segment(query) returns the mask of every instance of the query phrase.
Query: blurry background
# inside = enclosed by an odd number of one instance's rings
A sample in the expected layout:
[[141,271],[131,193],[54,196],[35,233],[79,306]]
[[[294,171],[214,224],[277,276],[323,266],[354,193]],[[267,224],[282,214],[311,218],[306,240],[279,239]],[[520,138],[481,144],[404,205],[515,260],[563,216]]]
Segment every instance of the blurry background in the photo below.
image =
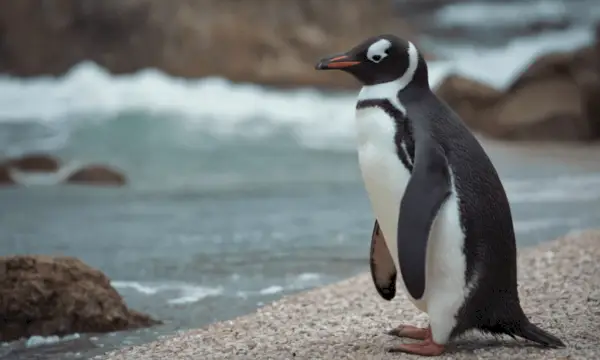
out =
[[[597,41],[600,7],[595,0],[454,1],[450,0],[252,0],[17,0],[0,2],[0,158],[0,256],[35,254],[74,256],[107,275],[128,306],[164,322],[149,329],[79,337],[76,341],[32,348],[43,339],[5,343],[0,354],[13,359],[87,357],[115,347],[152,340],[160,335],[241,315],[285,294],[336,281],[367,270],[373,216],[360,178],[355,151],[353,109],[358,85],[347,74],[314,72],[314,64],[322,56],[345,50],[368,36],[390,32],[414,41],[430,61],[430,83],[479,136],[498,168],[511,201],[519,245],[532,245],[581,228],[597,226],[600,216],[600,124],[600,45]],[[21,309],[34,306],[15,297],[11,300]],[[32,315],[27,321],[44,322]]]

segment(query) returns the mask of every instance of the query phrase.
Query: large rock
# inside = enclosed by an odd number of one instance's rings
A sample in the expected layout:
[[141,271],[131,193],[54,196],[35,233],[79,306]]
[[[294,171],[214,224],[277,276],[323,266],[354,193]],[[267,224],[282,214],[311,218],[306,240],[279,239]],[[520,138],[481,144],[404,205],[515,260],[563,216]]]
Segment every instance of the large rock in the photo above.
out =
[[515,140],[564,141],[590,141],[600,139],[600,45],[587,46],[572,52],[560,52],[544,54],[536,58],[521,71],[507,89],[502,93],[480,83],[453,75],[444,80],[436,91],[463,119],[470,128],[490,137]]
[[527,83],[555,76],[569,76],[579,84],[583,81],[588,81],[590,76],[597,79],[599,75],[598,62],[597,57],[600,55],[598,45],[589,45],[571,52],[554,52],[543,54],[535,58],[524,68],[521,71],[506,91],[513,91]]
[[491,113],[495,123],[487,129],[488,134],[503,138],[517,140],[590,140],[591,135],[589,123],[585,117],[582,105],[582,94],[576,83],[566,76],[556,76],[527,83],[507,94]]
[[60,162],[56,159],[51,156],[42,154],[28,154],[15,159],[11,159],[9,163],[11,167],[20,171],[27,172],[55,172],[59,170],[60,166]]
[[600,70],[597,65],[598,51],[594,46],[587,46],[572,52],[561,52],[546,54],[535,59],[519,75],[507,90],[504,98],[493,111],[497,124],[506,127],[501,132],[509,138],[520,139],[551,140],[580,141],[594,140],[600,138],[600,110],[598,96],[600,89]]
[[75,171],[66,178],[65,182],[75,184],[105,185],[113,185],[120,186],[126,184],[126,177],[119,171],[110,167],[102,165],[89,165],[87,166]]
[[590,130],[595,136],[600,138],[600,39],[595,48],[588,48],[576,54],[576,62],[575,66],[577,70],[575,73],[577,82],[581,90],[582,96],[582,105],[584,114],[590,125]]
[[436,94],[447,103],[453,110],[459,114],[467,125],[474,130],[480,130],[486,126],[486,119],[482,119],[481,114],[487,109],[495,104],[502,97],[502,92],[480,82],[457,75],[453,74],[446,77],[435,90]]
[[78,259],[66,257],[32,256],[0,257],[0,341],[10,341],[35,335],[44,336],[56,335],[61,336],[73,333],[101,333],[146,327],[161,323],[145,315],[127,308],[118,292],[111,286],[108,278],[99,271],[88,266]]
[[172,75],[185,77],[224,76],[234,81],[281,85],[357,86],[350,77],[314,71],[313,65],[322,56],[347,49],[369,34],[391,32],[414,39],[413,33],[407,24],[394,16],[393,1],[348,0],[262,0],[248,1],[226,0],[113,0],[92,1],[72,0],[19,0],[0,2],[0,71],[21,76],[63,73],[81,60],[91,60],[116,73],[126,73],[150,67],[158,68]]
[[507,89],[507,92],[512,92],[529,83],[556,76],[570,76],[572,72],[573,53],[557,52],[550,53],[544,54],[536,58],[526,66],[510,85]]

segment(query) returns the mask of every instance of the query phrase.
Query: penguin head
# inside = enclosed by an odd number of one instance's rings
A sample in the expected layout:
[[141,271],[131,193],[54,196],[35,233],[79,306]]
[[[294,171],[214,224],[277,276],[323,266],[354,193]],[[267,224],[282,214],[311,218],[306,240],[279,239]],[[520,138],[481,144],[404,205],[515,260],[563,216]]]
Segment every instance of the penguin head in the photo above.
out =
[[419,75],[425,75],[425,84],[427,84],[427,73],[426,64],[419,54],[415,46],[410,42],[393,35],[386,34],[368,38],[348,51],[323,58],[315,66],[315,70],[341,70],[351,74],[364,85],[374,85],[393,81],[405,76],[409,77],[408,82],[413,81],[419,66]]

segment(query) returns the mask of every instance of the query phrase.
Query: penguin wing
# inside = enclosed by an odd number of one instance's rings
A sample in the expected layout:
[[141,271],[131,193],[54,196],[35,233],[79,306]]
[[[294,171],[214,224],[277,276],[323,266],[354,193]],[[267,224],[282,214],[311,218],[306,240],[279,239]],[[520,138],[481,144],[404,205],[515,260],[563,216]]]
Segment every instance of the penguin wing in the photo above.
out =
[[384,236],[380,228],[377,220],[375,220],[374,226],[371,239],[370,264],[371,275],[376,288],[380,296],[386,300],[391,300],[394,298],[396,291],[396,286],[397,271],[393,259],[385,242]]
[[408,291],[413,298],[420,299],[423,295],[425,290],[426,252],[431,226],[442,204],[447,198],[451,191],[450,174],[445,155],[440,146],[427,136],[416,143],[415,156],[412,173],[400,205],[397,233],[398,256],[402,277]]

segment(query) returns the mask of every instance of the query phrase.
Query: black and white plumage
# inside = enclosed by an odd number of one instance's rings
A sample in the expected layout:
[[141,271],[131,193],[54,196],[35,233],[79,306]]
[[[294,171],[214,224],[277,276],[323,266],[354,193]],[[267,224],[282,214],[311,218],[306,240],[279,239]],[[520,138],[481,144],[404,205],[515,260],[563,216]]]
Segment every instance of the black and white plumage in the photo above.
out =
[[402,345],[398,350],[427,355],[441,354],[444,345],[453,338],[471,329],[522,337],[547,346],[565,346],[560,340],[531,324],[521,308],[517,288],[516,244],[510,207],[503,186],[493,165],[480,144],[458,116],[429,89],[427,63],[412,43],[392,35],[381,35],[366,40],[348,52],[323,59],[315,67],[320,70],[339,69],[351,74],[363,84],[356,106],[356,123],[358,135],[358,158],[364,182],[376,219],[372,235],[371,268],[374,283],[380,295],[389,301],[395,296],[397,279],[407,292],[408,297],[417,308],[429,314],[430,329],[413,336],[427,340],[421,345]]

